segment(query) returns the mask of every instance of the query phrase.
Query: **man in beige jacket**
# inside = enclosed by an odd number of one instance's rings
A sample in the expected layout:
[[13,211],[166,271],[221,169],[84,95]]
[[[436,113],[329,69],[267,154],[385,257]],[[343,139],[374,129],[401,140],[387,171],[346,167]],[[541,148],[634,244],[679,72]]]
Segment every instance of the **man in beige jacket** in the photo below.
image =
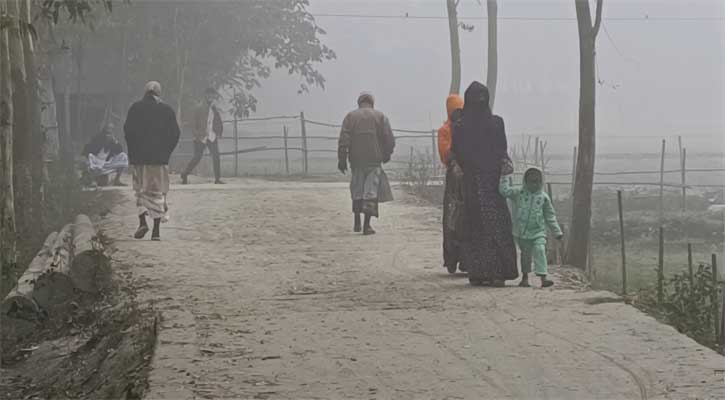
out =
[[[352,173],[350,188],[353,205],[354,221],[354,231],[369,235],[376,234],[370,224],[371,217],[379,217],[378,204],[392,200],[392,192],[386,175],[382,168],[382,164],[389,162],[395,146],[395,139],[388,118],[381,112],[374,109],[374,98],[372,94],[364,92],[358,97],[358,109],[348,113],[343,122],[339,139],[338,162],[338,168],[343,174],[347,171],[349,159]],[[361,213],[365,216],[364,225],[361,224]]]
[[224,184],[221,180],[220,161],[219,147],[218,142],[222,135],[223,131],[223,123],[219,112],[214,102],[219,96],[217,92],[214,88],[208,88],[205,92],[205,101],[200,104],[194,111],[193,129],[194,147],[194,155],[184,172],[181,174],[182,184],[188,184],[188,177],[201,160],[203,156],[205,148],[208,148],[212,157],[215,180],[215,184]]

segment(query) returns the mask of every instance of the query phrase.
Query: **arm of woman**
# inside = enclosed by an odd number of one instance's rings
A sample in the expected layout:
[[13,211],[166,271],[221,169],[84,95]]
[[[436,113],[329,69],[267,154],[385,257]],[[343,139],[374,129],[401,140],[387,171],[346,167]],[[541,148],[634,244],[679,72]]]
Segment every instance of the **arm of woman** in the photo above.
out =
[[496,126],[496,136],[495,145],[497,146],[496,151],[500,154],[502,158],[508,154],[508,148],[504,121],[501,117],[496,115],[492,118],[494,118],[494,122]]
[[451,117],[450,128],[451,141],[450,150],[447,161],[451,162],[455,161],[462,169],[464,166],[464,161],[460,151],[463,149],[463,133],[462,110],[460,109],[453,112]]

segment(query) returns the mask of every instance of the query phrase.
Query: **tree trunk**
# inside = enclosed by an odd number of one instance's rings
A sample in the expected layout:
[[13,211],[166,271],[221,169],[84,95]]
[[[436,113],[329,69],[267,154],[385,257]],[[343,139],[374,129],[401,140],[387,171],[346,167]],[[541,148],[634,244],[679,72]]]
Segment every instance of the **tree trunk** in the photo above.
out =
[[55,243],[58,233],[53,231],[46,239],[43,246],[33,259],[13,290],[3,300],[1,308],[3,316],[11,316],[15,318],[30,320],[37,319],[42,312],[33,297],[33,292],[36,279],[47,270],[52,254],[52,249]]
[[457,11],[458,0],[447,0],[447,5],[450,36],[451,55],[452,65],[452,76],[450,90],[449,89],[450,94],[457,94],[460,92],[461,80],[461,63],[460,48]]
[[[48,34],[51,44],[48,46],[53,49],[49,52],[49,79],[51,86],[52,94],[56,107],[58,101],[62,98],[62,109],[55,109],[56,116],[62,115],[57,124],[57,147],[62,174],[66,174],[72,176],[75,167],[73,163],[74,157],[71,139],[71,128],[70,95],[73,64],[69,53],[64,47],[62,43],[57,40],[53,23],[49,21],[47,23]],[[67,76],[59,76],[56,68],[53,68],[54,65],[63,65],[60,69],[67,71]]]
[[88,217],[84,215],[78,215],[74,223],[66,225],[58,235],[51,249],[51,256],[45,270],[36,278],[33,296],[39,307],[48,312],[72,299],[77,291],[96,294],[100,291],[109,287],[111,283],[111,273],[110,262],[104,252],[96,230]]
[[567,252],[567,263],[580,268],[585,268],[588,258],[591,224],[591,212],[595,156],[595,145],[596,141],[595,120],[596,77],[595,68],[595,41],[601,21],[601,14],[602,0],[597,0],[597,17],[593,27],[588,0],[575,0],[578,25],[580,49],[580,95],[579,118],[579,140],[573,202],[572,219]]
[[[0,270],[4,271],[16,263],[16,242],[13,173],[13,117],[12,86],[10,68],[9,34],[8,29],[0,30]],[[7,13],[7,2],[0,2],[0,14]]]
[[111,283],[111,272],[110,261],[104,254],[104,247],[98,237],[97,231],[89,218],[85,215],[78,215],[75,221],[73,229],[73,257],[70,269],[70,275],[76,289],[89,293],[97,293],[101,290],[108,288]]
[[21,239],[28,240],[27,234],[32,225],[30,217],[33,213],[31,209],[32,199],[32,177],[31,173],[32,153],[32,117],[29,107],[29,90],[26,70],[24,42],[29,32],[24,32],[19,21],[23,19],[24,0],[7,0],[8,12],[12,19],[9,29],[10,61],[11,75],[13,87],[13,104],[14,112],[13,116],[14,128],[13,132],[14,174],[15,203],[16,217],[16,227]]
[[73,224],[67,224],[58,234],[51,249],[51,254],[42,272],[35,280],[33,291],[33,298],[41,309],[47,312],[53,312],[55,306],[63,304],[74,298],[74,286],[70,274],[70,264],[72,260],[72,254]]
[[[31,181],[26,185],[30,188],[31,208],[30,223],[34,230],[41,231],[45,223],[45,185],[47,174],[46,163],[46,144],[45,135],[41,125],[41,109],[39,77],[36,58],[36,46],[32,35],[28,32],[24,37],[24,46],[25,68],[27,76],[27,86],[28,90],[27,103],[30,133],[30,144],[27,155],[31,169]],[[27,24],[31,24],[31,0],[23,0],[21,11],[23,21]]]
[[498,9],[496,0],[487,0],[488,33],[488,46],[487,50],[488,56],[487,80],[486,81],[490,96],[490,108],[494,110],[497,82],[497,69],[498,65],[497,60],[498,56],[497,47],[497,11]]
[[[85,142],[86,140],[83,130],[83,103],[84,101],[82,93],[83,66],[84,60],[84,53],[83,34],[79,31],[77,44],[75,52],[76,72],[76,109],[74,133],[75,133],[75,141]],[[74,155],[76,152],[74,148]]]

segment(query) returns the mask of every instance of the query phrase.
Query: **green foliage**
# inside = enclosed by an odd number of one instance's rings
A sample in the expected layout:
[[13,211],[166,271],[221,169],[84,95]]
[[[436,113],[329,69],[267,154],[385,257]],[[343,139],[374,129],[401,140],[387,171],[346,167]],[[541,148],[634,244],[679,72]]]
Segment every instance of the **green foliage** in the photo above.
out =
[[689,273],[677,274],[667,282],[666,291],[666,300],[663,306],[669,322],[681,332],[686,334],[701,343],[708,345],[714,345],[716,341],[712,309],[715,305],[712,302],[713,297],[718,298],[719,288],[712,282],[712,268],[708,265],[700,265],[693,275],[693,283],[689,279]]
[[712,280],[712,269],[710,265],[701,264],[693,273],[692,282],[688,272],[678,273],[665,282],[665,300],[663,304],[657,304],[655,289],[641,291],[639,302],[648,311],[662,318],[679,331],[689,336],[701,344],[715,348],[717,343],[713,318],[714,298],[719,299],[719,289]]
[[23,19],[16,16],[9,15],[5,10],[1,10],[4,11],[0,15],[0,30],[9,29],[16,23],[18,24],[20,31],[23,36],[28,34],[32,36],[33,40],[37,40],[38,34],[34,26],[30,23],[28,23]]
[[110,13],[113,8],[113,0],[43,0],[40,11],[40,16],[50,20],[55,24],[59,24],[60,16],[63,11],[67,14],[68,20],[74,23],[79,21],[82,22],[87,22],[86,17],[97,6],[101,6]]
[[[136,1],[114,8],[113,13],[98,13],[93,35],[86,35],[87,47],[104,55],[88,53],[86,59],[91,64],[84,68],[88,71],[115,69],[122,74],[117,81],[120,93],[137,93],[141,84],[152,79],[162,82],[164,99],[188,116],[191,107],[201,99],[205,88],[227,89],[232,96],[233,111],[242,118],[256,111],[257,101],[252,92],[276,69],[286,70],[289,74],[301,76],[302,80],[298,92],[303,93],[314,87],[324,88],[325,79],[316,68],[316,64],[336,57],[334,52],[322,43],[319,37],[325,33],[307,10],[308,0],[252,0],[248,1],[204,1],[180,2]],[[109,49],[113,49],[113,57],[108,57]]]

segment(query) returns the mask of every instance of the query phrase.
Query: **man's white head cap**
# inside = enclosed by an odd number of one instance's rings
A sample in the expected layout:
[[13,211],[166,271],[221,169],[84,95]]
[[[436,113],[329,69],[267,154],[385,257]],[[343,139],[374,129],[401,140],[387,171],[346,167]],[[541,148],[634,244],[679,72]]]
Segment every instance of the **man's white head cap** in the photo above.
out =
[[145,93],[150,93],[156,96],[161,96],[161,86],[159,82],[155,81],[149,81],[145,86]]

